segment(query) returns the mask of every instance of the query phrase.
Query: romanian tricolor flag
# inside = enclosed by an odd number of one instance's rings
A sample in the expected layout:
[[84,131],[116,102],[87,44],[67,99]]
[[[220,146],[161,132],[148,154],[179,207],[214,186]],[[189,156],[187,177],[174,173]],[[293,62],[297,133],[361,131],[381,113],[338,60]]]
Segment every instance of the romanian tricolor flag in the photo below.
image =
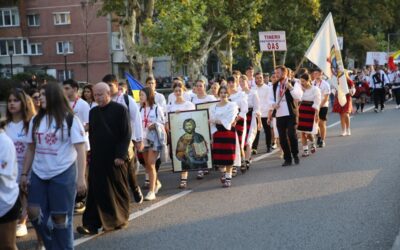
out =
[[400,50],[397,51],[393,53],[393,54],[389,56],[388,65],[388,66],[392,71],[396,70],[396,66],[394,61],[395,61],[399,62],[400,60]]
[[127,72],[125,72],[125,77],[127,80],[129,84],[130,88],[132,92],[133,97],[137,103],[138,102],[140,101],[139,95],[140,93],[140,90],[144,88],[132,75]]

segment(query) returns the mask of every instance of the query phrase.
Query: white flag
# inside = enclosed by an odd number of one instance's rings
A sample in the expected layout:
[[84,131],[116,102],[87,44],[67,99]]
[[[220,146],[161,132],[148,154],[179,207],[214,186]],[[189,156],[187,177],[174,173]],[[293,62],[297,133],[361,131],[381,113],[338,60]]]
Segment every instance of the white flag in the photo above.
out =
[[347,101],[346,98],[346,94],[349,93],[346,76],[345,77],[344,65],[342,59],[332,15],[333,14],[329,13],[306,53],[305,56],[306,57],[323,71],[324,74],[328,77],[331,84],[336,87],[338,96],[338,100],[341,106],[345,105]]

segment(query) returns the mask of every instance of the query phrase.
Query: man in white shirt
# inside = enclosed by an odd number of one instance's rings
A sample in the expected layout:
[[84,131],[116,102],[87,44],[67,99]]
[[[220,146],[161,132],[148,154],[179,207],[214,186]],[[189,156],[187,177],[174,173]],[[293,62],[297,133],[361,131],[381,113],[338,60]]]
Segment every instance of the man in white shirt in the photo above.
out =
[[322,72],[320,69],[316,69],[313,73],[314,79],[315,79],[312,83],[313,85],[318,87],[320,89],[321,93],[321,101],[319,115],[319,135],[317,141],[317,146],[322,148],[326,145],[325,141],[326,137],[326,127],[327,117],[329,105],[329,97],[331,92],[329,83],[322,79]]
[[[132,133],[131,138],[135,148],[139,151],[143,150],[143,146],[142,137],[143,139],[142,130],[142,121],[138,106],[132,97],[126,94],[122,94],[118,89],[119,85],[118,81],[115,75],[109,74],[104,76],[102,80],[104,82],[110,87],[110,93],[112,101],[116,102],[127,108],[129,115]],[[136,174],[136,159],[131,159],[130,164],[128,164],[128,176],[129,184],[135,200],[137,203],[141,203],[143,200],[143,196],[140,188],[137,181]],[[134,149],[129,149],[133,150],[134,153]]]
[[77,82],[71,79],[69,79],[65,81],[64,80],[63,85],[64,93],[68,100],[70,104],[71,108],[75,114],[79,118],[81,122],[84,126],[86,132],[88,130],[89,116],[90,107],[88,103],[79,97],[78,90],[79,90],[79,86]]
[[270,92],[270,96],[269,98],[272,102],[268,118],[268,123],[271,124],[273,112],[275,112],[277,127],[279,134],[279,138],[282,149],[284,153],[284,162],[281,166],[286,167],[292,165],[292,160],[293,158],[296,165],[300,162],[298,155],[298,142],[296,128],[298,111],[297,102],[301,99],[303,94],[300,83],[288,78],[288,69],[283,65],[275,68],[275,74],[278,81],[277,83],[273,85],[273,91]]
[[398,64],[398,66],[396,70],[392,73],[393,80],[392,81],[392,92],[396,100],[396,109],[399,109],[400,107],[400,72],[399,67],[400,69],[400,64]]
[[[256,90],[259,97],[259,104],[261,116],[261,120],[265,135],[267,153],[271,153],[271,147],[272,139],[271,126],[267,123],[269,110],[270,110],[271,102],[268,98],[270,98],[270,92],[272,92],[272,86],[267,86],[264,82],[263,76],[261,72],[255,73],[255,81],[256,87],[252,88]],[[257,133],[252,146],[253,152],[256,152],[258,147],[260,131],[257,131]]]
[[256,85],[255,79],[254,76],[254,68],[251,66],[247,67],[247,68],[245,73],[248,79],[248,85],[250,89],[254,88]]
[[[86,141],[85,146],[86,152],[90,151],[90,146],[88,136],[89,121],[89,117],[90,107],[88,103],[81,98],[80,98],[78,93],[79,87],[78,83],[74,80],[68,79],[63,82],[63,87],[64,93],[67,98],[74,113],[79,119],[84,127],[85,131],[85,135]],[[86,196],[78,196],[77,194],[76,198],[74,210],[75,213],[83,213],[86,207],[85,204],[85,200]]]
[[374,97],[374,101],[375,107],[374,111],[378,114],[378,107],[380,103],[380,107],[381,113],[384,109],[385,95],[385,87],[389,82],[389,80],[386,74],[379,65],[376,68],[376,72],[373,73],[371,78],[372,82],[373,91]]

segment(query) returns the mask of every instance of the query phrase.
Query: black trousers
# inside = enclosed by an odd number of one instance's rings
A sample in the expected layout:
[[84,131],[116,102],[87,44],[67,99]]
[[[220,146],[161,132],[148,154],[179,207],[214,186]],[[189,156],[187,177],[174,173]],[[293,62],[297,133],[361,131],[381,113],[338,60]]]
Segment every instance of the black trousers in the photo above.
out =
[[[265,135],[266,143],[267,150],[271,148],[272,135],[271,130],[271,126],[267,124],[267,118],[262,117],[261,120]],[[253,143],[252,148],[253,149],[257,150],[259,142],[260,132],[261,131],[257,131],[257,133]]]
[[400,88],[394,88],[396,89],[392,89],[392,92],[395,97],[396,101],[396,104],[399,105],[400,105]]
[[384,108],[385,96],[385,89],[374,89],[374,97],[375,109],[379,109],[378,108],[379,103],[382,110]]
[[282,117],[277,117],[277,127],[279,134],[279,138],[281,146],[282,149],[284,153],[284,157],[285,161],[292,161],[292,156],[294,157],[298,157],[298,140],[296,130],[296,117],[294,116],[286,116]]

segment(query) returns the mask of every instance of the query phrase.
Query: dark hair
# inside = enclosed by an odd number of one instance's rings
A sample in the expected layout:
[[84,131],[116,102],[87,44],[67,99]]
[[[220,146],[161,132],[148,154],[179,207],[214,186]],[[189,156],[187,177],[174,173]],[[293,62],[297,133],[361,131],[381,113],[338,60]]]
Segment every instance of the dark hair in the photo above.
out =
[[315,72],[321,72],[323,71],[319,68],[316,68],[312,71]]
[[251,65],[247,67],[246,71],[249,70],[253,70],[254,69],[253,66],[252,67]]
[[231,82],[229,81],[234,82],[235,82],[235,78],[233,76],[230,76],[227,78],[227,82]]
[[93,88],[94,87],[90,84],[86,85],[83,87],[82,95],[81,98],[86,101],[88,101],[85,96],[84,93],[84,92],[86,89],[90,91],[92,98],[91,96],[92,100],[93,101],[94,101]]
[[155,82],[155,78],[152,76],[148,76],[145,81],[146,85],[149,81],[153,81],[154,80]]
[[223,88],[228,94],[228,88],[225,86],[220,86],[220,87],[217,94],[218,94],[219,97],[220,93],[220,92]]
[[77,89],[77,90],[79,89],[79,85],[78,84],[75,80],[71,79],[68,79],[63,82],[63,86],[68,85],[69,85],[73,88]]
[[7,101],[6,122],[7,124],[11,122],[12,122],[12,115],[9,111],[8,108],[8,104],[10,96],[12,95],[18,100],[21,102],[21,112],[23,124],[23,128],[26,134],[28,132],[29,124],[29,123],[31,119],[34,115],[35,113],[35,109],[31,97],[25,93],[22,89],[18,88],[16,88],[11,90],[9,95],[8,96]]
[[308,81],[310,80],[310,75],[307,73],[305,73],[301,75],[300,78],[305,80]]
[[187,122],[188,124],[189,122],[193,124],[195,130],[196,126],[196,123],[194,119],[190,118],[186,119],[183,121],[183,128]]
[[260,75],[263,76],[267,74],[269,77],[269,74],[268,73],[264,74],[260,72],[256,72],[255,75],[256,76]]
[[117,77],[113,74],[108,74],[104,76],[102,80],[103,82],[107,83],[111,83],[117,81]]
[[[73,116],[74,114],[67,99],[66,98],[60,85],[56,83],[50,83],[40,87],[45,91],[46,105],[46,109],[41,108],[36,116],[33,121],[32,138],[34,142],[35,140],[34,136],[39,126],[41,121],[45,115],[48,115],[48,125],[49,127],[53,120],[54,119],[56,123],[56,131],[61,128],[62,133],[63,131],[63,123],[67,116],[69,115]],[[63,132],[62,137],[63,139]]]
[[[150,107],[152,108],[155,103],[155,95],[153,89],[149,87],[144,87],[144,88],[139,91],[141,91],[146,94],[147,99],[147,103],[148,102]],[[140,105],[143,106],[143,104]]]
[[282,72],[283,73],[286,75],[288,75],[288,71],[289,72],[287,67],[283,65],[278,65],[280,66],[275,67],[275,69],[280,69]]
[[124,88],[128,89],[128,84],[125,82],[119,82],[118,85],[122,87],[126,87]]

